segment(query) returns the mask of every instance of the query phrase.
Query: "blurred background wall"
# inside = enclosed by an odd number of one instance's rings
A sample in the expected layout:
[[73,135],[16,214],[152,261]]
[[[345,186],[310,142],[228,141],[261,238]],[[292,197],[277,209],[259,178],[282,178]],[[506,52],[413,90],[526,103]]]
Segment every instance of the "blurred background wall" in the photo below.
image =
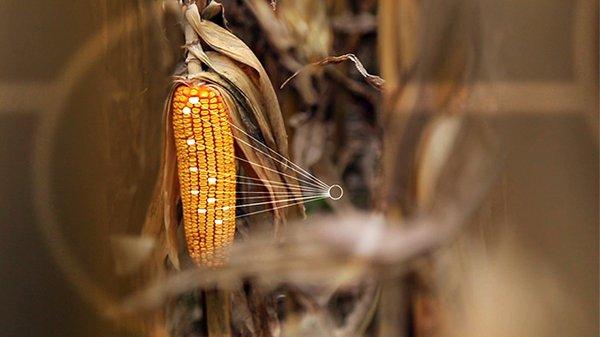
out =
[[[127,334],[104,319],[76,291],[54,261],[38,225],[46,219],[36,214],[36,160],[41,143],[48,145],[49,170],[42,176],[49,180],[51,208],[56,211],[59,226],[87,274],[117,297],[131,286],[126,278],[115,283],[109,236],[116,234],[134,234],[139,229],[158,162],[160,115],[176,51],[156,30],[156,18],[146,1],[95,0],[91,1],[42,1],[30,4],[15,0],[0,1],[0,255],[0,331],[2,336],[115,336]],[[540,312],[559,324],[549,335],[587,336],[598,330],[598,9],[595,1],[481,1],[486,74],[477,87],[480,99],[472,111],[485,113],[501,144],[503,158],[500,176],[483,211],[486,242],[502,241],[508,267],[515,279],[524,289],[502,289],[505,280],[472,277],[483,290],[530,293],[536,306],[514,312],[503,295],[478,303],[485,307],[497,305],[499,315],[526,317]],[[51,107],[56,107],[69,63],[91,39],[98,39],[99,53],[76,81],[54,123],[56,136],[50,144],[36,137],[48,122]],[[547,289],[568,290],[580,321],[565,319],[555,302],[537,302],[548,294]],[[113,47],[110,26],[121,32],[122,39]],[[485,259],[475,266],[488,265]]]
[[[91,301],[85,300],[72,283],[79,280],[77,274],[66,277],[48,248],[47,241],[60,248],[61,243],[48,234],[54,229],[44,224],[55,224],[77,259],[76,270],[82,271],[88,280],[117,296],[130,280],[121,278],[115,283],[110,234],[138,234],[152,188],[159,157],[162,104],[167,92],[172,64],[168,63],[170,50],[158,41],[165,36],[155,32],[161,25],[151,21],[155,2],[110,0],[90,1],[44,1],[31,4],[11,0],[0,2],[0,124],[2,139],[0,153],[0,185],[2,205],[0,232],[0,295],[2,299],[0,325],[1,336],[115,336],[125,334],[124,330],[111,324],[97,312],[94,289],[79,288]],[[35,211],[36,206],[53,211],[54,219]],[[41,154],[44,158],[43,170],[37,164]],[[37,185],[41,180],[49,190]],[[37,175],[42,170],[49,174]],[[62,267],[71,268],[68,262]]]

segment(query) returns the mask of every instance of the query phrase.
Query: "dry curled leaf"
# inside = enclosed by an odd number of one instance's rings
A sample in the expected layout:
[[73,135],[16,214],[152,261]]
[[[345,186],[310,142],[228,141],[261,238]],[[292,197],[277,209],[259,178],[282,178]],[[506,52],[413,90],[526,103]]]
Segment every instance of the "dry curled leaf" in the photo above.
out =
[[382,78],[376,75],[369,74],[360,61],[355,55],[351,54],[345,54],[340,56],[331,56],[324,59],[318,62],[312,63],[305,66],[297,71],[284,81],[280,88],[283,88],[286,84],[300,73],[306,70],[310,67],[321,66],[325,66],[331,64],[338,64],[347,61],[353,62],[356,68],[359,72],[371,86],[380,91],[385,82]]
[[191,6],[186,13],[186,17],[202,41],[215,51],[249,67],[252,72],[256,72],[251,77],[257,80],[257,85],[263,97],[262,106],[271,127],[275,140],[276,150],[284,156],[288,158],[288,141],[282,116],[276,95],[267,74],[262,65],[247,45],[229,31],[209,21],[201,21],[196,6]]

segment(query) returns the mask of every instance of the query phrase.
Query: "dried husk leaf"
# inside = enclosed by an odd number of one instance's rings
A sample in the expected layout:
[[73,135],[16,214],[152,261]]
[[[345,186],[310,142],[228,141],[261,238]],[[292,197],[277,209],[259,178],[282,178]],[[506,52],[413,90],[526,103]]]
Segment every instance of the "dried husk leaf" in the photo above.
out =
[[[212,71],[194,75],[195,78],[206,80],[226,88],[235,101],[241,108],[240,121],[244,122],[243,126],[236,125],[256,138],[263,141],[270,148],[287,158],[288,154],[287,135],[277,100],[271,83],[262,66],[253,53],[244,43],[228,31],[213,23],[199,19],[196,6],[191,6],[186,13],[186,17],[191,27],[195,27],[196,32],[200,38],[215,50],[206,52],[197,44],[188,45],[189,53],[206,65]],[[278,159],[273,161],[270,152],[268,156],[258,155],[260,160],[255,162],[283,173],[280,177],[276,177],[268,170],[257,170],[266,173],[268,181],[283,181],[289,184],[299,184],[295,173]],[[219,40],[215,40],[214,35],[232,42],[228,44],[222,44]],[[261,149],[261,145],[251,140],[243,141]],[[301,196],[300,191],[290,191],[297,197]],[[242,149],[249,150],[246,144],[239,144]],[[260,133],[254,130],[254,123],[259,127]],[[218,74],[220,78],[212,77],[211,72]],[[301,203],[299,207],[302,214],[304,209]],[[248,112],[252,118],[243,115]],[[269,151],[263,148],[264,153]]]
[[[176,155],[171,126],[171,114],[169,113],[171,104],[171,99],[169,99],[168,106],[165,110],[166,114],[165,118],[166,122],[165,139],[165,162],[163,176],[164,186],[163,190],[164,196],[163,207],[164,205],[164,222],[166,237],[166,243],[170,259],[175,268],[179,268],[177,236],[177,201],[180,197],[179,192],[179,186],[176,167]],[[172,92],[170,92],[169,97],[172,97]],[[176,88],[173,85],[173,90]]]
[[203,19],[208,20],[214,18],[218,18],[222,23],[224,27],[228,28],[228,23],[225,14],[225,7],[220,3],[215,1],[211,1],[202,11],[201,15]]
[[261,94],[246,73],[229,58],[218,53],[214,52],[204,52],[200,55],[197,49],[192,49],[191,52],[200,57],[209,67],[212,71],[221,76],[222,80],[229,84],[238,98],[238,102],[243,105],[248,112],[251,112],[262,134],[262,138],[265,140],[266,144],[273,148],[275,144],[270,125],[266,119],[263,112],[260,108],[262,99]]
[[163,229],[166,237],[163,242],[157,245],[157,253],[163,252],[169,257],[170,262],[175,268],[179,268],[177,233],[177,218],[176,209],[179,196],[176,172],[175,146],[173,140],[171,128],[170,117],[171,96],[175,86],[173,86],[170,92],[163,111],[164,119],[164,126],[163,153],[153,197],[147,213],[145,222],[142,230],[142,234],[157,237]]
[[276,149],[283,156],[288,157],[288,144],[287,135],[283,119],[275,92],[267,74],[260,62],[246,44],[230,32],[214,23],[206,20],[201,20],[198,9],[195,5],[191,5],[186,13],[186,17],[189,23],[194,29],[202,41],[217,52],[251,68],[249,76],[255,81],[262,98],[260,106],[270,124],[275,141]]
[[[236,126],[232,130],[237,144],[246,160],[250,163],[249,167],[255,174],[260,179],[265,182],[264,186],[271,196],[271,201],[275,201],[274,189],[271,184],[266,182],[286,182],[277,172],[277,167],[272,160],[256,151],[242,142],[253,145],[253,141],[247,134],[260,139],[261,135],[257,135],[258,130],[253,125],[249,118],[245,116],[246,112],[243,107],[231,92],[236,92],[234,88],[220,76],[212,72],[203,72],[199,74],[198,79],[207,82],[214,88],[220,92],[229,109],[229,112],[232,124]],[[277,233],[280,223],[285,220],[284,212],[280,209],[274,210],[275,229]],[[278,206],[272,202],[271,206]],[[244,129],[244,132],[239,131]]]
[[[221,78],[231,85],[231,90],[235,91],[236,95],[234,96],[238,98],[237,104],[243,107],[243,110],[251,113],[260,130],[260,134],[258,134],[258,130],[254,131],[255,127],[247,121],[242,129],[257,139],[263,139],[270,149],[276,149],[273,136],[272,129],[269,125],[264,116],[264,111],[259,109],[259,103],[262,97],[261,93],[248,77],[239,64],[227,57],[215,52],[206,52],[205,54],[209,61],[212,70],[221,76]],[[292,177],[297,177],[294,171],[279,158],[275,161],[261,153],[260,157],[263,157],[261,161],[269,163],[268,166],[282,172],[281,179],[289,184],[296,185],[300,182]],[[272,154],[251,140],[245,142],[259,148],[262,151],[272,156]],[[248,147],[244,144],[240,144],[240,147]]]
[[251,0],[246,1],[246,5],[252,12],[262,27],[264,32],[266,32],[269,40],[278,50],[287,50],[291,48],[295,45],[295,42],[290,31],[283,23],[279,21],[275,13],[265,1],[259,0]]

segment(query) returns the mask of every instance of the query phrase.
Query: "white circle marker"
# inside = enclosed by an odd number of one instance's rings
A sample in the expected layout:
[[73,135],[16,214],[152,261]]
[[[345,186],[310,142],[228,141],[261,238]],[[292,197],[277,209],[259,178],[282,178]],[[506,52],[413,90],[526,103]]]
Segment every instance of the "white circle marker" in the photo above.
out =
[[341,186],[336,184],[334,184],[328,188],[327,193],[328,197],[332,199],[333,200],[338,200],[342,198],[343,194],[343,190]]

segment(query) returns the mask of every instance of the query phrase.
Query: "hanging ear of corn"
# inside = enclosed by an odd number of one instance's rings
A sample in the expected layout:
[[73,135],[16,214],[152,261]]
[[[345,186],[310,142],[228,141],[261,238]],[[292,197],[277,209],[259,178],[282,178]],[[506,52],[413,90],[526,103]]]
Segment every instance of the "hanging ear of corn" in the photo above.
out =
[[[270,150],[288,158],[287,134],[274,90],[264,69],[252,51],[238,38],[230,32],[214,23],[200,17],[200,12],[195,4],[183,7],[181,19],[186,39],[186,69],[173,88],[165,109],[165,144],[160,178],[145,226],[145,233],[156,233],[162,224],[164,237],[157,253],[167,257],[176,270],[180,267],[179,258],[186,246],[189,254],[197,264],[212,266],[222,264],[225,260],[224,248],[232,242],[235,230],[236,196],[236,176],[241,175],[254,178],[261,182],[254,186],[242,185],[245,190],[256,190],[268,193],[267,201],[261,208],[271,216],[275,235],[286,218],[286,211],[277,204],[277,195],[273,186],[286,186],[299,184],[293,171],[279,160],[273,160]],[[203,102],[192,99],[192,90],[209,93],[207,116],[213,116],[212,110],[217,110],[218,121],[203,121]],[[187,245],[178,239],[178,224],[183,225]],[[216,122],[220,127],[221,143],[216,143],[213,127]],[[287,187],[287,193],[294,198],[301,198],[300,190]],[[243,161],[234,160],[234,142]],[[249,204],[241,194],[236,204]],[[183,208],[183,219],[178,219],[178,204]],[[228,180],[227,184],[219,185],[220,174]],[[300,200],[295,204],[302,215],[304,209]],[[211,108],[211,98],[217,99],[217,109]],[[206,171],[200,167],[202,158],[206,158]],[[211,182],[208,178],[217,178],[214,191]],[[207,145],[209,140],[213,142],[211,150]],[[204,51],[202,46],[207,46],[212,50]],[[194,121],[195,116],[199,116],[198,125]],[[238,211],[243,213],[245,209],[238,206]]]
[[184,231],[190,256],[198,263],[208,266],[223,264],[224,258],[222,249],[233,242],[235,228],[236,174],[233,139],[227,114],[227,107],[218,91],[206,85],[192,86],[180,84],[172,95],[171,113],[177,157],[177,167],[183,212]]

